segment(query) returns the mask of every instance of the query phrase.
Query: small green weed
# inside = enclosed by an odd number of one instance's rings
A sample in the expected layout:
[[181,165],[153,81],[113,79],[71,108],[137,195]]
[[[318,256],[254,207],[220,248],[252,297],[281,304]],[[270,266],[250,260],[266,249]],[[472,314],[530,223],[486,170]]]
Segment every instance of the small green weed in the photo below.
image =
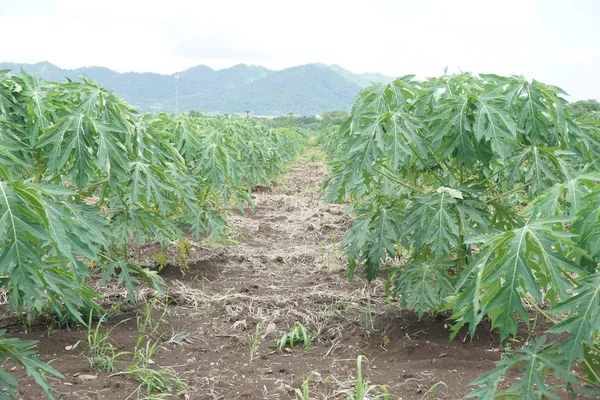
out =
[[321,151],[317,149],[310,149],[307,153],[307,158],[309,162],[321,162],[325,160],[325,154]]
[[444,382],[440,381],[441,382],[437,382],[430,386],[421,398],[421,400],[429,399],[431,394],[431,399],[438,399],[437,390],[440,385],[444,386],[445,390],[446,388],[446,392],[448,391],[448,387],[447,386]]
[[304,348],[309,348],[312,342],[315,338],[313,334],[312,336],[304,325],[297,321],[296,321],[290,330],[287,332],[278,340],[277,345],[278,351],[281,353],[287,344],[291,348],[293,348],[295,343],[303,343]]
[[140,335],[146,335],[150,337],[156,334],[161,324],[166,322],[165,317],[167,315],[168,311],[166,307],[163,308],[157,319],[154,315],[161,305],[159,301],[165,297],[157,293],[152,299],[144,304],[144,312],[136,317],[136,322],[137,330]]
[[[151,368],[154,363],[152,358],[159,346],[160,339],[154,340],[150,339],[158,333],[162,323],[166,322],[165,316],[169,311],[164,307],[156,318],[155,313],[161,306],[160,301],[165,298],[158,294],[145,304],[143,313],[137,317],[136,322],[138,334],[132,363],[122,373],[140,383],[135,393],[143,392],[152,398],[169,398],[186,389],[187,385],[172,367],[165,367]],[[178,335],[173,334],[169,343],[183,343],[188,332],[184,331]]]
[[116,371],[115,362],[118,357],[128,354],[128,352],[117,352],[115,347],[110,341],[111,332],[120,324],[129,320],[127,319],[120,322],[109,330],[103,333],[101,328],[107,317],[105,313],[94,327],[92,319],[93,314],[90,313],[87,330],[86,341],[79,341],[72,347],[75,348],[81,344],[85,344],[86,348],[82,354],[88,361],[91,367],[108,373]]
[[168,257],[165,251],[161,251],[152,255],[152,261],[157,265],[157,269],[159,272],[161,271],[167,266],[168,262]]
[[139,394],[143,391],[154,398],[165,398],[173,396],[187,388],[187,383],[181,379],[173,368],[169,367],[161,367],[154,369],[150,366],[154,364],[152,358],[158,347],[159,341],[151,341],[141,334],[137,341],[132,364],[125,369],[121,374],[126,375],[140,383],[135,393]]
[[187,258],[189,255],[191,244],[188,240],[184,238],[177,243],[178,253],[178,264],[182,272],[183,271],[186,271],[190,268],[187,264]]

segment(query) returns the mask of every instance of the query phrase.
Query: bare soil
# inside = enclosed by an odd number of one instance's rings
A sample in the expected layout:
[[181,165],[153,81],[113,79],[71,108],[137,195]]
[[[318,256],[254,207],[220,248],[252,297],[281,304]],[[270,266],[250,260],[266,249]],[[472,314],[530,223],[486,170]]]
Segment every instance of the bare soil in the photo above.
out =
[[[255,209],[244,214],[232,213],[228,218],[235,243],[224,245],[192,242],[185,275],[175,264],[178,249],[174,246],[168,251],[172,262],[160,272],[167,282],[171,300],[158,333],[153,336],[163,342],[153,359],[153,366],[171,366],[188,383],[188,389],[174,398],[191,399],[294,399],[293,389],[301,387],[303,380],[309,377],[310,399],[346,399],[354,390],[357,356],[364,355],[369,361],[363,365],[363,374],[372,384],[386,385],[393,399],[422,399],[428,388],[440,382],[434,395],[441,399],[459,399],[469,392],[468,383],[493,365],[500,356],[498,337],[484,330],[472,341],[464,335],[449,343],[449,328],[443,317],[417,318],[414,313],[399,308],[394,301],[384,296],[383,280],[368,282],[359,277],[351,282],[347,280],[341,242],[348,223],[344,205],[327,205],[319,197],[319,187],[326,173],[324,163],[311,163],[305,158],[291,168],[278,184],[271,188],[262,187],[253,194]],[[138,398],[137,383],[121,375],[111,375],[92,369],[81,353],[84,347],[72,349],[74,343],[85,339],[85,327],[55,330],[44,326],[36,326],[26,333],[14,332],[11,336],[38,340],[41,357],[63,373],[66,380],[50,379],[63,399],[121,399]],[[141,304],[128,312],[125,307],[107,323],[113,343],[122,351],[133,351],[138,334],[134,316],[144,308]],[[317,338],[307,350],[300,345],[279,354],[275,343],[296,321],[303,323]],[[44,399],[39,389],[17,367],[13,372],[22,379],[21,399]],[[150,260],[156,246],[148,245],[140,256]],[[257,325],[259,342],[251,362],[251,349]],[[168,343],[169,338],[178,333],[186,338],[178,344]],[[145,289],[140,297],[148,297],[152,294]],[[160,310],[155,310],[155,318],[159,318]]]

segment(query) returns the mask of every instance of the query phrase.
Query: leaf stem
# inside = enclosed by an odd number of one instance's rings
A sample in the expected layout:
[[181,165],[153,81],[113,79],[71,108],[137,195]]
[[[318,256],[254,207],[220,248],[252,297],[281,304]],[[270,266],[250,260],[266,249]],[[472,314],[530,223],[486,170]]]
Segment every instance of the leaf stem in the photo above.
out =
[[389,174],[386,173],[375,167],[374,166],[374,170],[385,177],[393,181],[406,188],[422,194],[426,193],[420,189],[408,184],[403,182]]
[[579,376],[578,377],[587,383],[594,386],[599,387],[600,387],[600,378],[591,365],[590,365],[588,360],[584,357],[582,360],[586,365],[589,370],[596,380],[596,382],[593,382],[583,377]]
[[[501,194],[486,201],[486,204],[488,204],[505,196],[509,195],[518,191],[522,189],[531,183],[531,181],[529,181],[507,192]],[[485,192],[482,194],[483,195]]]
[[[497,175],[509,168],[509,166],[508,165],[503,168],[495,172],[489,176],[477,182],[477,185],[482,185],[496,175]],[[496,186],[500,184],[498,183],[500,183],[507,179],[505,178],[503,179],[495,185]],[[490,190],[489,189],[484,192],[485,193]],[[494,186],[490,186],[493,188]]]
[[81,188],[81,191],[85,191],[86,190],[94,187],[99,186],[105,183],[108,183],[108,177],[107,179],[103,179],[99,181],[86,185]]
[[[439,165],[444,165],[450,174],[457,180],[459,179],[459,178],[452,169],[446,162],[445,160],[439,160],[430,144],[426,144],[433,157]],[[462,163],[461,165],[461,174],[460,179],[462,184]],[[414,151],[411,146],[411,151],[412,149],[414,153]],[[444,184],[443,181],[442,184]]]
[[526,299],[530,306],[531,306],[538,312],[555,325],[559,323],[559,321],[555,319],[551,316],[544,310],[540,308],[537,304],[537,303],[529,294],[525,294],[524,298]]
[[560,270],[563,275],[568,280],[574,285],[576,286],[580,286],[580,283],[571,276],[564,268],[560,268]]

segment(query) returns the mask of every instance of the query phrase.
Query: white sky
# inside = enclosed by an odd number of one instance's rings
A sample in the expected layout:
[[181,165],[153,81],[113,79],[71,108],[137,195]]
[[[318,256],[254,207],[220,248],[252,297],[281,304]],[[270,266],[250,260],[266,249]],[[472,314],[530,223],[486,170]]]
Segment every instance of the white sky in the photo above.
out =
[[254,64],[276,69],[314,62],[339,65],[354,72],[380,72],[394,77],[412,73],[422,76],[440,75],[446,66],[452,71],[464,71],[505,74],[519,74],[559,86],[571,94],[573,99],[600,98],[600,0],[374,0],[366,1],[308,0],[296,1],[168,0],[0,0],[0,61],[27,62],[49,61],[61,67],[104,66],[121,72],[134,71],[173,73],[202,63],[217,69],[241,63]]

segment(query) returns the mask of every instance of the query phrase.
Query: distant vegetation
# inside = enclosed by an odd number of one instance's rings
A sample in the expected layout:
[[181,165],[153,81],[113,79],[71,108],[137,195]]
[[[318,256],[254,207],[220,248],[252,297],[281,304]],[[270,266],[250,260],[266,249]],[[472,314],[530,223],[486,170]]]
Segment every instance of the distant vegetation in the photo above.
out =
[[44,80],[62,82],[67,78],[75,80],[81,76],[86,76],[98,82],[101,86],[114,91],[141,112],[175,111],[175,92],[176,84],[175,75],[179,76],[179,111],[196,110],[205,113],[235,113],[244,114],[248,111],[255,115],[319,115],[328,110],[337,109],[349,111],[359,91],[372,82],[389,82],[391,78],[378,74],[355,74],[338,66],[328,66],[321,64],[311,64],[275,71],[258,66],[250,66],[243,64],[216,71],[206,66],[200,65],[172,75],[164,75],[153,73],[119,73],[103,67],[90,67],[66,70],[47,62],[33,64],[0,63],[0,70],[5,69],[18,73],[22,68],[28,73]]
[[290,114],[266,120],[267,125],[273,128],[293,127],[306,129],[314,131],[323,131],[333,127],[339,127],[349,116],[348,112],[341,110],[335,110],[331,111],[324,111],[321,117],[311,116],[296,116]]
[[591,99],[587,100],[582,100],[574,102],[569,104],[569,109],[573,117],[576,118],[584,114],[592,112],[600,112],[600,103],[596,100]]

